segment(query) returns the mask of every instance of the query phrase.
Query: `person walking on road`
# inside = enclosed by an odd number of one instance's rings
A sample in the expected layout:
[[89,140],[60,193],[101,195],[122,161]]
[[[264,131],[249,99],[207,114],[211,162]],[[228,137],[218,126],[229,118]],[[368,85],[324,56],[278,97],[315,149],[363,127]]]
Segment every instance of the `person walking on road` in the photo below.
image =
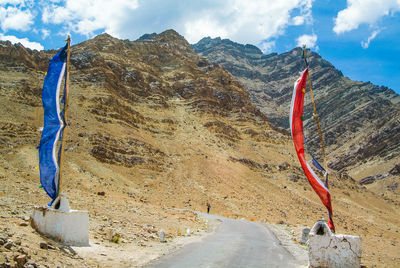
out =
[[209,215],[211,205],[207,202],[207,212]]

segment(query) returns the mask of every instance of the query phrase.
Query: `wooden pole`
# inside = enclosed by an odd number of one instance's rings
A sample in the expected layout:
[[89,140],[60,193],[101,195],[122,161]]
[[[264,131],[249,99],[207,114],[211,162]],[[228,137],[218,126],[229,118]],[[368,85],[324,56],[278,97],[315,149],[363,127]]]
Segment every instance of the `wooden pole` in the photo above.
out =
[[66,71],[65,92],[64,114],[64,118],[65,124],[63,133],[62,138],[62,146],[60,158],[59,175],[59,182],[58,184],[57,197],[61,191],[62,181],[62,171],[63,161],[65,142],[66,131],[67,121],[68,123],[67,117],[67,113],[69,102],[69,81],[70,61],[70,35],[68,35],[67,40],[67,54]]
[[[324,166],[325,170],[328,171],[326,156],[324,142],[322,131],[320,126],[319,119],[317,113],[316,106],[312,89],[312,85],[309,72],[308,70],[307,76],[309,83],[308,82],[309,85],[310,93],[313,105],[313,116],[316,122],[318,129],[319,136],[320,140],[320,144],[323,156]],[[303,49],[303,55],[306,67],[307,68],[308,68],[308,64],[306,58],[306,47],[304,44]]]

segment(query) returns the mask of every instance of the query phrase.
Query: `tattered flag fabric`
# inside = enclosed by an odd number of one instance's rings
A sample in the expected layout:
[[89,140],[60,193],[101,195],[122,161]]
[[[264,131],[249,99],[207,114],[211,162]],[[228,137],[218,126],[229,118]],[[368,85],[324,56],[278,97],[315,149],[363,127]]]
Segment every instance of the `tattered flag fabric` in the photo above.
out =
[[293,92],[290,110],[290,127],[293,140],[296,152],[303,170],[309,182],[314,190],[320,198],[322,202],[328,210],[329,214],[329,220],[328,225],[330,229],[334,231],[335,229],[332,218],[332,209],[330,192],[326,185],[322,182],[308,163],[305,158],[304,144],[303,121],[303,108],[304,102],[305,90],[307,79],[308,69],[305,69],[294,85],[294,90]]
[[[44,81],[42,93],[42,99],[44,114],[44,124],[39,147],[39,162],[40,178],[41,184],[48,195],[54,200],[58,196],[59,174],[59,158],[62,146],[61,141],[60,143],[65,125],[64,110],[59,107],[64,104],[65,92],[65,85],[64,88],[64,93],[60,104],[60,90],[66,70],[67,51],[68,47],[66,45],[51,59],[46,76]],[[56,152],[58,146],[58,153]]]

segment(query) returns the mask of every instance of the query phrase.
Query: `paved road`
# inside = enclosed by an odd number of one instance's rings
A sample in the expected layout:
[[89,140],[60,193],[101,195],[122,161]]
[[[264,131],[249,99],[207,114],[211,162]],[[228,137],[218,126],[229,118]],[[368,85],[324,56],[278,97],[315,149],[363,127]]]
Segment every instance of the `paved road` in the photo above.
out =
[[235,220],[213,215],[209,215],[200,213],[201,216],[211,219],[220,219],[222,222],[213,234],[207,236],[200,242],[189,244],[172,254],[161,258],[146,266],[148,268],[169,267],[180,268],[203,267],[201,268],[228,267],[297,267],[301,266],[287,250],[281,246],[279,241],[269,229],[261,223],[247,221],[245,220]]

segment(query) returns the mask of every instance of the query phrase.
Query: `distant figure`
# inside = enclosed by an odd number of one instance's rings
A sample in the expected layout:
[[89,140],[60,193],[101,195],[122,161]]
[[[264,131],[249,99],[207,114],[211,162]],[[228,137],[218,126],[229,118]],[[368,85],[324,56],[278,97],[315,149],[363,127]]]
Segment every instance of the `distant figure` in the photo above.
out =
[[207,212],[209,215],[211,205],[207,202]]

